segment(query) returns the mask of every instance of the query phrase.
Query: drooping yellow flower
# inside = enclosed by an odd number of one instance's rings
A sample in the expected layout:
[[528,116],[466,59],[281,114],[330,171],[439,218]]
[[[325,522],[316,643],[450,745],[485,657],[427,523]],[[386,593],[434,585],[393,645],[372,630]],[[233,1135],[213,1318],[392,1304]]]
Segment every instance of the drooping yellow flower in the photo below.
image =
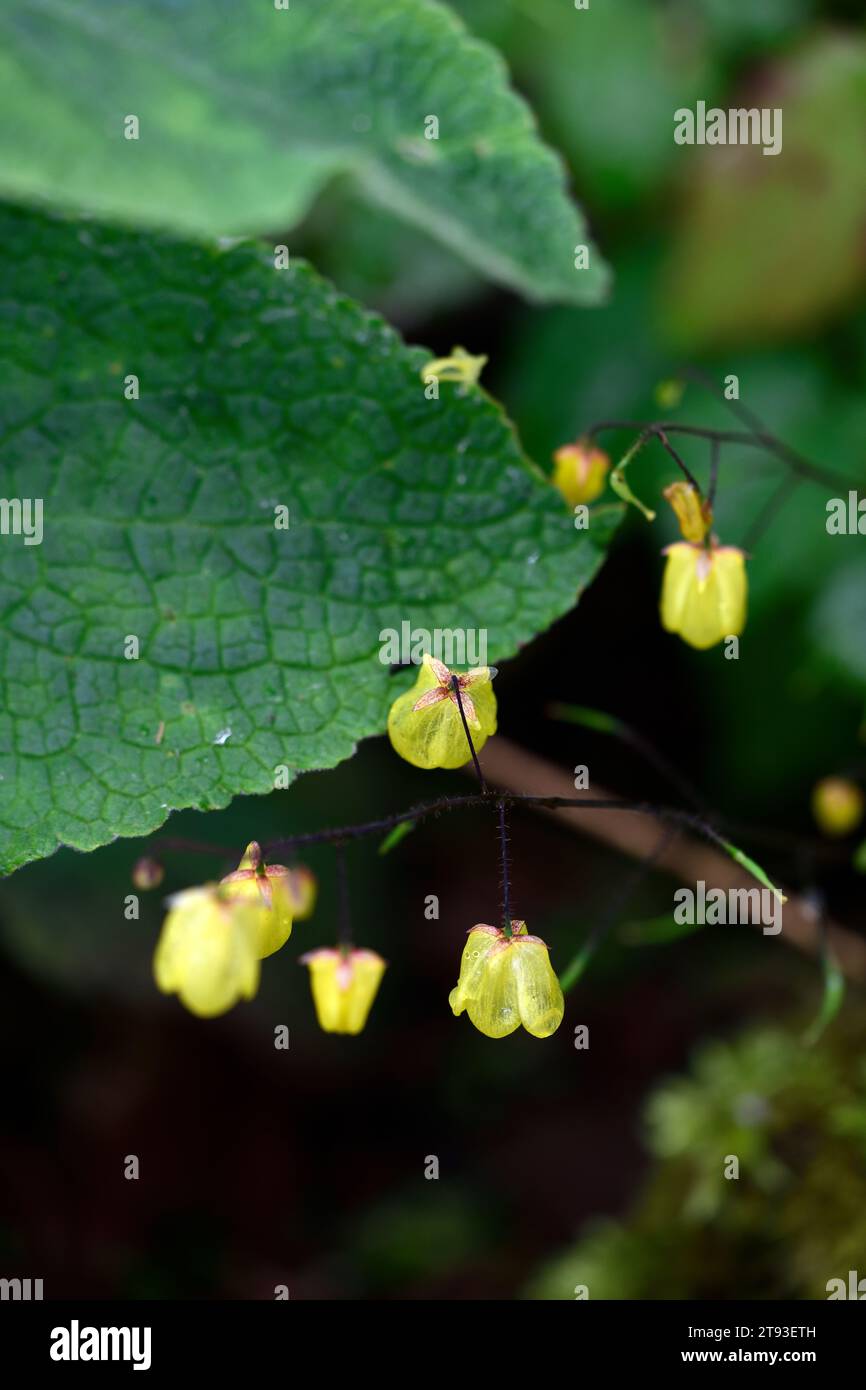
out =
[[240,999],[251,999],[256,993],[260,974],[258,947],[261,929],[259,906],[227,897],[219,885],[210,884],[177,893],[168,899],[169,909],[154,956],[154,975],[157,986],[163,993],[177,993],[187,1008],[199,1017],[212,1017],[225,1012]]
[[571,506],[592,501],[604,490],[606,476],[610,466],[610,458],[605,452],[582,438],[557,449],[553,455],[554,464],[553,483]]
[[[389,738],[396,752],[414,766],[426,769],[439,768],[451,769],[463,766],[471,756],[453,682],[454,674],[443,663],[430,655],[425,653],[414,688],[396,699],[390,708],[387,725]],[[492,684],[495,668],[479,667],[457,676],[461,703],[476,751],[481,749],[489,736],[495,733],[497,706]]]
[[461,961],[458,983],[449,996],[449,1004],[456,1017],[466,1010],[473,1025],[488,1037],[497,1038],[510,1034],[521,1025],[535,1037],[549,1037],[559,1026],[565,1013],[561,987],[550,963],[547,945],[539,938],[526,934],[526,923],[513,920],[510,939],[501,929],[485,924],[478,924],[470,930]]
[[291,871],[282,865],[264,865],[260,847],[257,842],[250,842],[236,870],[225,876],[221,881],[226,898],[243,902],[258,908],[258,929],[257,946],[259,958],[265,958],[280,948],[288,939],[292,931],[294,901]]
[[319,1026],[327,1032],[357,1035],[364,1027],[387,963],[375,952],[363,949],[320,948],[301,956],[301,962],[309,967],[312,993]]
[[734,547],[719,546],[714,542],[708,547],[683,541],[671,545],[664,550],[667,557],[661,596],[661,622],[666,630],[677,634],[690,645],[701,650],[709,648],[727,637],[740,635],[745,625],[747,589],[744,552]]
[[846,778],[831,776],[819,781],[812,790],[812,808],[815,821],[824,834],[835,837],[844,837],[856,829],[862,819],[866,805],[863,793],[859,786]]
[[701,543],[705,540],[713,521],[712,508],[691,483],[679,480],[666,487],[663,494],[676,514],[681,534],[686,541]]

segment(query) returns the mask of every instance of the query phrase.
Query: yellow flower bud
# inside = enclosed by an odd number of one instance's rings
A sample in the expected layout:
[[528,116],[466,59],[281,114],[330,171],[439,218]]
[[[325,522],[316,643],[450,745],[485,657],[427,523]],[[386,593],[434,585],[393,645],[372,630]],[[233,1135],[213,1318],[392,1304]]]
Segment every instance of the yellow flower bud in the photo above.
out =
[[326,1032],[358,1035],[364,1027],[387,963],[374,951],[353,948],[344,951],[334,948],[321,948],[301,956],[301,962],[309,967],[312,993],[319,1025]]
[[686,541],[702,543],[710,529],[713,519],[712,510],[708,502],[703,499],[697,489],[687,482],[678,480],[665,488],[663,494],[676,514],[681,534]]
[[221,881],[226,897],[258,908],[258,926],[257,947],[259,958],[265,958],[280,948],[291,935],[294,901],[290,869],[279,865],[263,865],[260,846],[255,842],[250,842],[236,870],[225,876]]
[[675,378],[670,378],[658,382],[654,390],[654,399],[662,410],[672,410],[677,408],[681,402],[686,388],[685,381]]
[[461,961],[458,983],[449,996],[449,1004],[456,1017],[466,1010],[473,1025],[488,1037],[497,1038],[510,1034],[521,1025],[534,1037],[549,1037],[559,1026],[565,1013],[561,987],[549,961],[548,948],[541,939],[527,934],[525,922],[513,921],[510,939],[500,929],[482,923],[470,930]]
[[[389,738],[396,752],[414,766],[426,769],[460,767],[470,760],[471,755],[452,680],[454,673],[432,656],[425,654],[415,685],[391,705],[387,725]],[[461,703],[476,751],[481,749],[489,736],[496,732],[496,698],[491,684],[496,668],[485,667],[473,669],[458,676]]]
[[554,465],[553,484],[571,506],[592,501],[604,490],[606,475],[610,467],[610,458],[605,452],[583,439],[560,447],[553,454]]
[[258,942],[260,929],[259,907],[226,898],[218,885],[211,884],[177,893],[168,900],[170,910],[164,923],[154,958],[154,975],[157,986],[163,993],[177,993],[187,1008],[199,1017],[212,1017],[225,1012],[241,998],[250,999],[255,996],[259,980]]
[[661,596],[661,622],[666,630],[680,635],[689,645],[702,650],[712,646],[729,636],[739,635],[745,626],[747,585],[743,552],[733,547],[712,546],[707,548],[682,541],[673,544],[664,551],[667,557]]
[[858,827],[864,813],[864,794],[858,785],[842,777],[829,776],[819,781],[812,790],[812,810],[817,825],[824,834],[835,837],[844,837]]
[[292,914],[295,921],[305,920],[312,916],[316,904],[318,889],[317,879],[311,870],[305,865],[298,865],[288,870],[287,888],[291,902]]

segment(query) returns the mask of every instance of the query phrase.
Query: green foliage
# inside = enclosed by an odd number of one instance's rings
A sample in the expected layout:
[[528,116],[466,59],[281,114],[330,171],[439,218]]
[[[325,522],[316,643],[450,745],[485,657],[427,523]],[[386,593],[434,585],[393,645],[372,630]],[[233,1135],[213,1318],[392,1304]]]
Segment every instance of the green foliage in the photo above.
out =
[[[446,8],[429,0],[294,0],[286,11],[256,0],[149,0],[114,0],[110,7],[93,0],[14,0],[0,12],[0,192],[17,199],[185,233],[212,235],[263,233],[295,224],[333,175],[349,170],[367,198],[428,231],[493,278],[537,299],[595,302],[606,290],[606,267],[593,249],[588,269],[575,270],[574,247],[588,241],[581,214],[567,198],[562,163],[539,141],[529,109],[507,86],[503,64],[494,50],[472,38]],[[125,138],[124,121],[131,114],[139,121],[138,139]],[[439,139],[425,139],[425,120],[439,118]]]
[[[299,771],[330,766],[351,754],[359,738],[381,732],[394,685],[378,655],[382,628],[486,628],[491,653],[502,659],[569,607],[595,570],[616,517],[608,509],[589,532],[576,532],[561,500],[524,458],[502,411],[481,392],[442,384],[440,400],[426,400],[419,370],[427,357],[301,266],[278,272],[253,245],[219,251],[6,211],[0,226],[8,282],[14,267],[15,293],[3,302],[1,495],[44,498],[44,541],[36,547],[8,540],[2,548],[4,739],[10,749],[0,789],[3,871],[50,852],[61,842],[84,848],[156,828],[174,807],[221,807],[234,793],[270,791],[276,765]],[[123,398],[129,373],[140,378],[140,400]],[[124,659],[127,635],[140,639],[140,660]],[[290,529],[275,529],[275,507],[289,507]]]
[[774,75],[780,97],[731,104],[776,107],[783,109],[783,152],[767,158],[759,145],[733,146],[722,164],[715,149],[694,158],[688,203],[670,247],[667,292],[671,330],[681,348],[693,352],[697,347],[779,337],[806,329],[847,305],[863,283],[862,229],[866,218],[866,192],[862,172],[866,158],[866,39],[830,35],[795,54]]
[[678,6],[651,5],[642,0],[604,0],[578,12],[568,0],[512,0],[511,4],[491,6],[486,0],[458,0],[456,5],[471,26],[501,45],[509,63],[541,115],[544,127],[568,158],[588,196],[605,208],[619,210],[656,196],[660,181],[680,154],[672,138],[674,109],[712,92],[717,81],[702,25]]
[[[690,1075],[662,1084],[647,1106],[648,1141],[656,1161],[644,1192],[627,1220],[592,1225],[572,1251],[562,1254],[536,1276],[529,1290],[530,1297],[570,1299],[577,1284],[588,1284],[590,1298],[825,1298],[827,1281],[861,1265],[866,1231],[866,1074],[862,1058],[865,1036],[863,1015],[847,1015],[817,1049],[805,1048],[795,1035],[777,1028],[750,1032],[731,1042],[707,1044],[698,1052]],[[726,1179],[723,1168],[730,1154],[739,1158],[739,1177]]]

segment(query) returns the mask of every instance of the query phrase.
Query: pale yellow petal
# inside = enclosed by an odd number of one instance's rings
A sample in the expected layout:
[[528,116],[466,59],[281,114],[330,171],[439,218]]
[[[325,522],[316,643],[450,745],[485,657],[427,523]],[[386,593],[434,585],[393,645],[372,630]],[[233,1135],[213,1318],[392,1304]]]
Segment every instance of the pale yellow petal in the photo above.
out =
[[483,962],[480,986],[467,1000],[466,1009],[470,1019],[476,1028],[487,1036],[493,1038],[503,1037],[518,1029],[521,1021],[519,1009],[517,980],[514,969],[514,945],[497,943]]
[[456,1017],[466,1009],[469,1000],[475,997],[482,985],[485,962],[491,951],[501,938],[496,930],[483,924],[480,929],[473,929],[468,935],[461,959],[458,983],[449,995],[449,1004]]
[[720,622],[723,636],[740,635],[745,627],[747,602],[747,579],[745,567],[745,554],[735,547],[719,547],[714,554],[714,569],[717,579]]
[[350,958],[352,977],[344,998],[341,1031],[350,1034],[359,1034],[366,1022],[379,987],[387,963],[375,952],[363,950],[352,951]]
[[256,952],[257,914],[241,905],[226,904],[219,899],[215,889],[201,889],[177,895],[164,924],[154,959],[154,976],[158,987],[165,993],[177,993],[186,1007],[199,1016],[208,1017],[223,1013],[242,998],[252,998],[258,986],[259,968]]
[[514,969],[517,984],[518,1004],[521,1022],[528,1032],[539,1038],[550,1036],[559,1026],[564,1014],[564,999],[559,981],[550,963],[547,947],[536,941],[516,939],[513,949]]

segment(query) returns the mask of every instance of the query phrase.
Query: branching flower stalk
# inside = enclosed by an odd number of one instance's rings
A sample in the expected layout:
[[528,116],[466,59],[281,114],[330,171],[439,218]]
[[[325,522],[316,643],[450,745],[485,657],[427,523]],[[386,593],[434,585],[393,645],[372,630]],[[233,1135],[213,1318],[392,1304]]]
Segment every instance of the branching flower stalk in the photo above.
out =
[[[606,809],[649,816],[693,831],[724,851],[726,855],[758,877],[759,866],[723,837],[710,823],[694,812],[637,799],[546,796],[536,796],[523,793],[497,792],[495,804],[501,803],[508,807],[527,807],[543,809],[566,808],[592,810]],[[406,822],[417,822],[452,811],[491,805],[491,793],[444,796],[428,802],[419,803],[407,810],[360,823],[299,833],[274,839],[262,846],[266,857],[283,856],[303,848],[381,835]],[[226,860],[237,856],[233,847],[161,836],[154,844],[154,850],[220,856]],[[785,896],[760,869],[760,881],[784,902]]]
[[[303,847],[328,843],[335,845],[339,911],[338,945],[306,954],[317,1013],[326,1032],[357,1032],[363,1026],[386,964],[374,952],[354,948],[351,938],[346,843],[371,835],[388,835],[446,811],[492,805],[497,817],[501,896],[500,927],[482,923],[471,928],[451,1002],[455,1015],[466,1011],[476,1027],[491,1037],[505,1036],[521,1025],[537,1037],[549,1036],[562,1022],[562,991],[573,986],[612,927],[638,882],[658,861],[679,828],[688,828],[716,846],[782,903],[787,899],[761,866],[715,827],[699,796],[641,736],[616,719],[577,707],[557,707],[560,717],[599,728],[628,742],[676,785],[689,807],[681,809],[621,798],[542,796],[489,790],[478,755],[496,727],[495,669],[482,666],[457,674],[425,652],[415,685],[392,703],[386,728],[394,750],[414,766],[427,769],[463,767],[467,750],[478,780],[478,793],[444,797],[364,823],[296,834],[270,842],[264,853],[293,856]],[[613,489],[652,521],[656,515],[634,494],[625,479],[625,469],[649,440],[657,439],[684,477],[663,490],[677,518],[682,539],[668,546],[661,600],[662,625],[699,650],[742,632],[746,610],[745,552],[719,542],[712,529],[722,447],[727,442],[762,448],[782,460],[791,470],[762,512],[752,534],[766,526],[798,482],[805,479],[841,488],[848,482],[802,458],[772,434],[748,411],[735,411],[747,430],[718,430],[669,422],[604,421],[593,426],[580,440],[557,451],[555,484],[577,511],[599,494],[610,461],[592,442],[604,430],[635,429],[639,433],[609,478]],[[663,831],[651,852],[630,876],[557,981],[549,961],[546,944],[512,916],[507,811],[513,807],[629,811],[659,819]],[[274,909],[258,902],[260,880],[273,873],[286,879],[286,904],[290,902],[288,869],[264,867],[256,844],[252,869],[245,861],[221,883],[190,892],[168,922],[175,935],[157,951],[160,986],[189,994],[200,1012],[218,1012],[226,998],[253,996],[258,978],[258,961],[273,949],[262,913]],[[704,438],[711,446],[708,481],[705,493],[668,436],[678,435]],[[222,855],[222,848],[162,840],[165,846]],[[206,996],[197,993],[205,957],[214,982]],[[253,884],[253,899],[238,906],[237,893],[249,888]],[[825,964],[827,980],[833,983],[833,963]],[[287,905],[285,936],[292,926]]]

